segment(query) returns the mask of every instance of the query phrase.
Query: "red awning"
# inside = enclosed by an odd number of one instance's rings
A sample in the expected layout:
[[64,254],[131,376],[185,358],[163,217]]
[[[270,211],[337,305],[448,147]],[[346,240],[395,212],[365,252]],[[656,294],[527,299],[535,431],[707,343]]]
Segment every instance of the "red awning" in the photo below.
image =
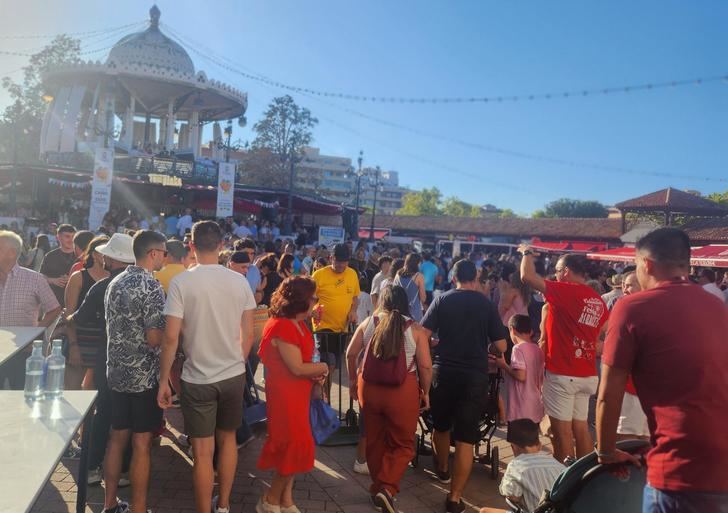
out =
[[[258,204],[241,198],[236,197],[234,200],[233,209],[235,214],[242,214],[246,213],[251,214],[260,214],[261,208]],[[217,203],[215,198],[197,198],[192,207],[201,210],[210,210],[215,211],[217,207]]]
[[586,253],[594,251],[600,251],[607,248],[607,244],[602,242],[584,241],[570,241],[568,240],[555,242],[553,241],[542,241],[537,237],[533,237],[531,245],[534,249],[544,252],[556,252],[567,253],[571,252],[580,253]]
[[592,260],[609,261],[613,261],[633,263],[635,259],[635,248],[631,247],[619,247],[593,253],[587,253],[587,258]]
[[[380,240],[389,235],[392,230],[386,229],[380,229],[374,228],[374,240]],[[369,228],[359,228],[358,233],[359,239],[369,239],[371,231]]]
[[709,246],[697,247],[693,247],[691,250],[691,265],[702,267],[717,267],[728,268],[728,245],[707,245]]

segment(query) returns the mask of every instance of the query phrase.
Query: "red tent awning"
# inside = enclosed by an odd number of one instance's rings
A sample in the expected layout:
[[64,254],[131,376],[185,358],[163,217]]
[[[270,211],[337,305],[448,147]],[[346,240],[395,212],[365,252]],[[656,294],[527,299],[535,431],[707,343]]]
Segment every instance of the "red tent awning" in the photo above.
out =
[[[242,214],[246,213],[251,214],[260,214],[261,210],[261,206],[251,201],[236,197],[234,200],[233,209],[235,214]],[[217,207],[217,203],[214,197],[208,198],[197,198],[192,207],[201,210],[210,210],[215,211]]]
[[[380,229],[374,228],[374,240],[380,240],[389,235],[392,230],[386,229]],[[359,228],[358,233],[359,239],[369,239],[371,231],[369,228]]]
[[691,265],[702,267],[717,267],[728,268],[728,245],[707,245],[709,246],[695,247],[691,249]]
[[578,253],[584,253],[606,249],[607,244],[602,242],[584,241],[575,241],[565,240],[556,242],[552,241],[542,241],[537,237],[533,237],[531,245],[534,249],[544,252],[556,252],[567,253],[571,252]]
[[635,259],[635,248],[631,247],[619,247],[593,253],[587,253],[587,258],[592,260],[609,261],[613,261],[633,263]]

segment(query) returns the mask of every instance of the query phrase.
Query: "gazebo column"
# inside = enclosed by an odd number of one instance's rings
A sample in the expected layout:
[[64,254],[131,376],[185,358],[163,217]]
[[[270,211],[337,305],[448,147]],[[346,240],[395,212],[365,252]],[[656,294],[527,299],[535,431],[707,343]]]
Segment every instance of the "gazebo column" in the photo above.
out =
[[103,143],[104,136],[96,132],[103,130],[108,130],[106,116],[108,97],[106,93],[99,95],[98,100],[96,120],[94,125],[95,131],[93,136],[96,143]]
[[134,121],[135,103],[135,99],[132,95],[130,98],[130,103],[127,109],[124,124],[124,135],[123,142],[130,150],[134,143]]
[[147,112],[145,117],[144,134],[143,144],[145,148],[149,144],[150,140],[150,133],[151,117],[151,113]]
[[166,116],[160,116],[159,121],[159,132],[157,135],[157,144],[160,146],[165,146],[166,140],[166,134],[167,120]]
[[194,110],[191,115],[190,122],[190,146],[192,147],[192,151],[195,158],[199,157],[200,151],[200,139],[199,112],[196,110]]
[[165,144],[168,150],[172,149],[174,145],[174,134],[176,123],[175,124],[174,103],[174,99],[169,101],[168,109]]

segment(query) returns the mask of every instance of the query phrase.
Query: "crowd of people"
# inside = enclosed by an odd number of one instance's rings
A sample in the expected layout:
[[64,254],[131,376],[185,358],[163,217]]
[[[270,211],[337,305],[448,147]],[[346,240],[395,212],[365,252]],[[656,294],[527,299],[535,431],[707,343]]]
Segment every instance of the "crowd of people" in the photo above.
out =
[[[721,434],[728,398],[728,354],[721,349],[728,329],[727,277],[707,268],[691,274],[689,241],[682,231],[666,228],[649,233],[636,246],[636,265],[593,263],[571,253],[555,259],[524,245],[514,254],[435,255],[380,245],[342,243],[330,248],[281,237],[270,227],[226,221],[193,221],[190,210],[163,226],[94,233],[63,225],[37,235],[31,248],[13,231],[0,231],[0,325],[49,326],[63,312],[56,334],[66,339],[66,388],[99,390],[89,464],[90,483],[105,482],[105,512],[145,511],[153,439],[164,430],[164,409],[180,405],[194,462],[193,478],[197,512],[228,513],[239,451],[254,438],[244,420],[245,389],[254,385],[257,362],[264,364],[268,435],[257,465],[274,473],[271,485],[256,505],[258,513],[298,513],[292,492],[294,476],[312,470],[316,452],[308,416],[311,397],[329,397],[333,372],[342,365],[348,372],[350,395],[357,401],[363,422],[353,471],[371,475],[370,497],[377,510],[394,513],[399,484],[414,454],[418,417],[426,411],[432,421],[433,477],[450,487],[443,509],[450,513],[464,512],[463,492],[470,475],[481,422],[489,400],[499,401],[499,417],[515,455],[501,482],[500,492],[530,512],[567,462],[595,451],[593,426],[599,461],[641,463],[616,448],[618,438],[650,438],[645,511],[721,511],[728,499],[728,482],[719,465],[728,455],[728,444]],[[22,386],[22,367],[7,367],[0,379],[15,388]],[[504,375],[503,397],[489,398],[490,382]],[[255,315],[262,310],[269,317],[259,337],[255,334]],[[131,505],[117,498],[117,489],[131,482]],[[550,435],[554,452],[544,452],[539,436]]]

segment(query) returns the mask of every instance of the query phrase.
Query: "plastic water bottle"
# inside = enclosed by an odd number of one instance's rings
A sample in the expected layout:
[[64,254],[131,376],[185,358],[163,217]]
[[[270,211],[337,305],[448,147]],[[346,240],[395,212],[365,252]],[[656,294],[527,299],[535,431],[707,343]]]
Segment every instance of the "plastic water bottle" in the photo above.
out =
[[37,340],[33,342],[33,347],[31,355],[26,360],[26,365],[24,395],[27,400],[34,401],[42,398],[43,393],[42,382],[43,378],[44,360],[42,352],[42,340]]
[[53,341],[51,354],[46,359],[46,375],[45,398],[50,399],[58,398],[63,394],[65,371],[65,358],[62,354],[62,341],[58,339]]
[[312,363],[320,363],[321,361],[321,357],[319,349],[319,344],[317,340],[316,339],[313,354],[311,359]]

